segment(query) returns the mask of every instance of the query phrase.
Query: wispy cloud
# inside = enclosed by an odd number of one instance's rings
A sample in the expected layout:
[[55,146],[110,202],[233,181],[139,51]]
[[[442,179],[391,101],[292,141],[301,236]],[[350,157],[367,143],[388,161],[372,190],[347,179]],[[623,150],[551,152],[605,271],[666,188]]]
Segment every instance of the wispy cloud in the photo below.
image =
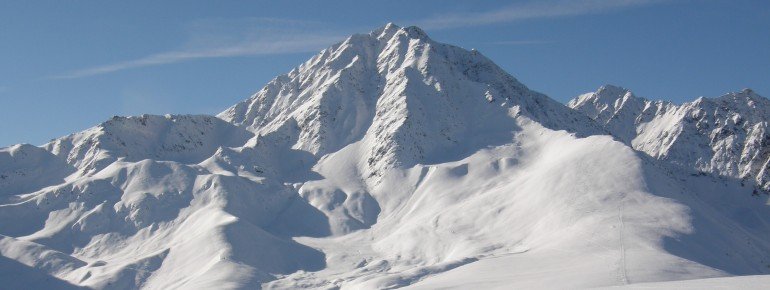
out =
[[335,42],[340,40],[341,36],[324,30],[314,31],[309,27],[319,27],[313,23],[291,20],[263,18],[232,20],[211,19],[190,24],[190,35],[186,45],[179,49],[150,55],[136,59],[75,70],[50,77],[54,79],[70,79],[86,77],[110,73],[130,69],[181,62],[198,59],[265,55],[295,53],[316,51]]
[[668,1],[666,0],[546,0],[542,1],[534,1],[513,5],[490,11],[471,13],[444,14],[417,21],[417,25],[426,29],[443,29],[504,23],[524,20],[571,16],[605,13],[618,10],[654,4]]
[[338,40],[340,36],[330,37],[304,36],[299,39],[275,40],[259,40],[208,49],[171,51],[151,55],[137,59],[111,64],[93,67],[77,70],[54,76],[51,78],[60,79],[69,79],[86,77],[135,68],[174,63],[195,59],[229,57],[280,54],[315,51]]

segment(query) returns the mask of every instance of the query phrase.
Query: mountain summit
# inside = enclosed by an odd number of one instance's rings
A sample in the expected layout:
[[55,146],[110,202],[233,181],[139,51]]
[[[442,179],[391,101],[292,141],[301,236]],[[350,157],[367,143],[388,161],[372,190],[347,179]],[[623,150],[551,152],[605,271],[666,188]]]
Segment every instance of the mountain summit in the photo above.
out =
[[[0,149],[0,241],[0,287],[16,288],[97,289],[307,289],[572,288],[615,286],[637,283],[770,273],[770,213],[766,195],[751,195],[754,189],[728,171],[758,168],[764,149],[751,150],[737,162],[714,155],[711,163],[676,148],[692,146],[696,152],[763,145],[765,101],[748,91],[713,100],[701,99],[691,109],[640,99],[624,89],[609,86],[571,102],[572,109],[527,88],[480,53],[433,41],[422,29],[389,24],[366,34],[356,34],[326,49],[288,73],[275,78],[255,94],[216,116],[183,115],[116,117],[85,131],[58,138],[42,146],[18,145]],[[698,175],[682,169],[693,165],[715,168]],[[689,131],[689,126],[711,132],[710,139]],[[680,142],[684,135],[707,143]],[[682,167],[672,168],[670,160],[682,160]]]
[[260,135],[266,135],[287,127],[285,134],[296,140],[291,147],[318,155],[328,154],[363,139],[363,152],[370,166],[365,170],[373,174],[396,163],[408,167],[420,163],[434,163],[490,144],[513,130],[512,118],[519,115],[526,116],[554,129],[565,129],[585,135],[599,132],[588,119],[541,94],[530,90],[477,51],[470,51],[433,41],[417,26],[402,28],[390,23],[367,34],[357,34],[323,51],[287,74],[277,77],[255,95],[221,113],[219,117]]

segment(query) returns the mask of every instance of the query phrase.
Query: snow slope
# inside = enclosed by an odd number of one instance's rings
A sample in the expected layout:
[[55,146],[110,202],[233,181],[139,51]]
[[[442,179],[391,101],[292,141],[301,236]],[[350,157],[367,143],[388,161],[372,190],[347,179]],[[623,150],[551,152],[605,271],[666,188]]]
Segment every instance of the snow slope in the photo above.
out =
[[692,102],[677,105],[664,101],[650,101],[636,96],[626,89],[609,85],[600,88],[597,92],[584,94],[570,101],[569,106],[584,113],[601,124],[618,139],[651,156],[682,167],[703,172],[744,179],[757,185],[759,194],[761,190],[770,191],[770,132],[767,125],[770,120],[770,100],[758,95],[749,89],[715,98],[699,98]]
[[277,77],[253,96],[216,116],[160,116],[118,117],[83,132],[59,138],[43,146],[19,145],[0,149],[0,245],[0,285],[16,288],[189,289],[321,288],[338,289],[517,287],[528,288],[576,288],[614,286],[636,283],[770,273],[770,213],[767,196],[751,196],[753,188],[733,178],[679,171],[612,139],[591,119],[525,87],[481,54],[434,41],[418,28],[387,25],[370,33],[355,35],[325,50],[287,74]]
[[733,277],[717,278],[699,279],[680,281],[645,283],[624,286],[608,287],[605,289],[748,289],[765,289],[770,283],[770,276],[766,275],[759,275],[755,276]]
[[378,289],[408,286],[420,289],[451,288],[582,288],[656,281],[767,273],[768,254],[768,209],[737,183],[706,177],[693,177],[692,184],[685,184],[637,155],[629,148],[607,136],[577,138],[563,131],[552,131],[526,119],[519,119],[520,128],[510,144],[483,149],[468,157],[448,163],[417,166],[407,170],[393,170],[392,176],[373,188],[374,196],[384,206],[377,223],[368,230],[355,232],[338,238],[302,238],[297,241],[320,249],[327,254],[328,267],[322,271],[295,273],[266,285],[277,288],[309,287],[313,288],[338,287],[345,289]]

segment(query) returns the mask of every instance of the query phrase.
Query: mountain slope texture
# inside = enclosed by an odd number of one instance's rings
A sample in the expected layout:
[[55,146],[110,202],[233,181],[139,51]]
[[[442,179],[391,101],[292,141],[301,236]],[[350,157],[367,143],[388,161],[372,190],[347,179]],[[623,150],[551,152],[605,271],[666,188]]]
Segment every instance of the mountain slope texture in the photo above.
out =
[[749,91],[681,105],[643,100],[622,89],[608,86],[572,101],[568,107],[526,87],[478,52],[436,42],[420,29],[389,24],[367,34],[356,34],[330,47],[217,116],[183,115],[116,117],[90,129],[51,141],[43,146],[17,145],[0,149],[0,287],[74,289],[292,289],[578,288],[643,286],[670,287],[716,283],[761,288],[770,273],[770,209],[768,202],[767,100]]

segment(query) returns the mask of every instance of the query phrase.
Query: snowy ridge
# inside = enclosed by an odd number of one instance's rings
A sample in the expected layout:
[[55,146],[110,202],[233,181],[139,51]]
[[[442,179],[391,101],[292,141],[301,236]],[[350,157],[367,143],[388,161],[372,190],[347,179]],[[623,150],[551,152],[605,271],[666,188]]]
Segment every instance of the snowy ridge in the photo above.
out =
[[[97,289],[308,289],[577,288],[632,285],[638,283],[770,273],[770,212],[767,195],[751,196],[753,188],[736,179],[677,170],[603,134],[607,121],[597,125],[598,116],[623,119],[617,128],[634,127],[637,116],[614,112],[644,110],[649,105],[619,88],[601,98],[581,95],[582,114],[527,88],[478,52],[435,42],[417,27],[403,28],[390,24],[366,34],[357,34],[325,50],[287,74],[279,76],[251,97],[215,117],[183,115],[116,117],[90,129],[54,140],[42,146],[18,145],[0,149],[0,221],[0,242],[0,285],[16,288]],[[660,110],[677,110],[672,104],[656,103]],[[629,133],[618,138],[630,143],[637,135]]]
[[764,191],[770,190],[770,132],[768,132],[768,122],[770,118],[770,100],[758,95],[749,89],[715,98],[699,98],[695,101],[677,105],[663,101],[651,101],[635,96],[628,90],[612,86],[603,86],[596,92],[582,95],[569,102],[569,106],[584,113],[597,121],[620,140],[651,156],[685,168],[753,181]]
[[84,173],[94,173],[120,158],[130,161],[138,161],[143,159],[172,160],[188,163],[197,163],[211,155],[220,146],[241,146],[253,135],[215,117],[199,115],[169,115],[163,116],[144,115],[135,117],[115,117],[97,126],[84,131],[54,140],[42,147],[61,158]]
[[20,144],[5,148],[0,148],[0,164],[4,165],[0,169],[0,200],[8,195],[30,192],[39,189],[39,187],[61,183],[65,177],[74,172],[73,168],[49,152],[41,148],[27,144]]

